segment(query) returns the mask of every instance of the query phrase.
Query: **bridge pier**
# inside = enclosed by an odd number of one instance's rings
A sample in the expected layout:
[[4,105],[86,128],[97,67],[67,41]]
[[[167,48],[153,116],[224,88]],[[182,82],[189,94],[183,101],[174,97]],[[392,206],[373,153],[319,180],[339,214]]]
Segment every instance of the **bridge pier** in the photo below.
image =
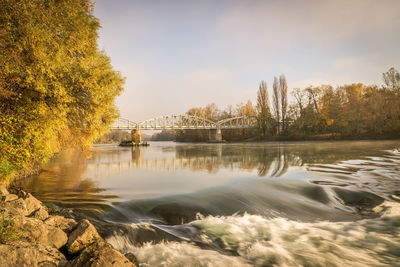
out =
[[132,143],[134,144],[138,144],[142,143],[142,137],[141,130],[139,129],[135,129],[131,130],[131,135]]
[[210,129],[209,132],[209,142],[222,142],[222,136],[221,129]]

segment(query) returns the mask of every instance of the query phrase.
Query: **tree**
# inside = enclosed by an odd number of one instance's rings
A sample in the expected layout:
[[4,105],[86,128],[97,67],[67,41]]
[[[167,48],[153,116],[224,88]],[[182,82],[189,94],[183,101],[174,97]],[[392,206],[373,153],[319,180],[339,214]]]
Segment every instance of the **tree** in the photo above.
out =
[[237,115],[240,116],[254,116],[256,115],[256,111],[255,111],[252,103],[249,99],[248,102],[245,104],[244,105],[242,104],[238,106]]
[[276,77],[274,77],[273,90],[273,109],[275,117],[277,124],[277,133],[279,136],[280,132],[280,92],[278,78]]
[[286,122],[288,101],[287,91],[288,91],[286,78],[285,75],[282,74],[279,79],[279,83],[281,102],[281,108],[282,126],[282,131],[285,132],[286,130]]
[[399,93],[400,93],[400,72],[396,69],[393,67],[392,67],[385,73],[383,73],[383,80],[385,84],[387,87],[388,88]]
[[220,113],[218,108],[216,104],[214,103],[210,103],[212,104],[208,104],[203,110],[203,117],[209,120],[216,121],[218,120],[219,114]]
[[299,89],[301,88],[295,88],[294,90],[293,88],[292,94],[294,97],[299,110],[299,114],[301,114],[303,112],[304,106],[305,105],[304,102],[305,92],[301,90]]
[[[0,158],[19,168],[34,166],[46,161],[55,152],[66,147],[88,148],[95,139],[107,130],[113,119],[119,115],[114,105],[114,98],[121,93],[124,80],[119,73],[113,70],[109,58],[97,46],[99,22],[93,15],[93,3],[89,0],[50,1],[28,0],[13,1],[0,0],[0,63],[0,111],[2,123],[1,130],[7,129],[7,136],[0,134]],[[14,157],[17,153],[23,156]]]
[[262,130],[263,137],[264,135],[265,137],[270,121],[271,117],[268,98],[267,85],[265,81],[261,81],[257,95],[257,105],[256,105],[258,121],[259,125]]

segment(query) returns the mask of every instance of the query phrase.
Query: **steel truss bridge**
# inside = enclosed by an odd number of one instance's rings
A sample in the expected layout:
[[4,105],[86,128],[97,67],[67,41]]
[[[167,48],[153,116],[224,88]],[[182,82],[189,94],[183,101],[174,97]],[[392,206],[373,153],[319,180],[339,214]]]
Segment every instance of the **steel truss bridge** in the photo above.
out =
[[195,116],[185,114],[187,115],[170,115],[153,118],[139,123],[136,123],[126,119],[120,118],[112,125],[111,129],[120,130],[162,130],[166,129],[173,130],[198,129],[218,130],[227,129],[242,129],[253,128],[257,127],[257,121],[255,116],[242,116],[229,118],[215,122],[210,120]]

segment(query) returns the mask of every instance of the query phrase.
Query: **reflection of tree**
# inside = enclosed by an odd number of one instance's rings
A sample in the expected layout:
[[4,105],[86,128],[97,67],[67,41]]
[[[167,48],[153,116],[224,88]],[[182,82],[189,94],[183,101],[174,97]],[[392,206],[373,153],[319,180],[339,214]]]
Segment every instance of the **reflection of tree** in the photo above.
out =
[[[93,159],[88,159],[86,155],[76,151],[69,150],[60,153],[46,165],[41,173],[16,182],[16,185],[21,187],[33,193],[43,201],[48,202],[58,202],[71,203],[76,202],[101,203],[105,196],[98,195],[103,189],[98,188],[95,182],[90,178],[84,178],[83,176],[87,169],[87,161]],[[91,158],[100,156],[96,152],[91,155]]]
[[221,167],[229,169],[239,169],[251,171],[257,169],[258,176],[264,176],[269,175],[275,177],[283,176],[291,166],[315,165],[322,164],[329,164],[362,156],[367,156],[370,152],[369,147],[375,150],[370,144],[366,146],[367,143],[361,142],[300,142],[298,143],[247,143],[223,145],[191,145],[175,146],[175,159],[190,162],[186,167],[192,170],[207,170],[210,172],[217,172]]
[[194,146],[190,147],[184,146],[176,146],[176,159],[187,159],[197,163],[189,167],[193,170],[201,170],[218,171],[219,167],[234,169],[238,168],[244,170],[252,171],[256,168],[259,176],[264,176],[268,174],[272,166],[274,166],[271,176],[279,176],[285,173],[290,165],[296,163],[295,157],[288,155],[286,150],[282,147],[246,144],[237,144],[233,145],[228,145]]
[[279,177],[285,174],[290,167],[304,165],[313,167],[324,164],[333,164],[337,162],[372,155],[377,156],[383,147],[393,147],[393,142],[385,145],[381,142],[361,141],[357,142],[321,142],[265,143],[206,144],[164,145],[166,146],[143,148],[139,147],[129,148],[122,148],[114,146],[104,146],[98,151],[94,150],[90,158],[77,152],[69,151],[62,152],[44,167],[44,171],[38,175],[15,182],[16,185],[36,194],[43,201],[71,203],[73,202],[102,203],[106,200],[115,196],[101,195],[101,190],[95,182],[98,177],[106,177],[111,179],[125,171],[134,168],[142,168],[169,171],[175,171],[186,169],[197,171],[207,171],[211,173],[216,173],[222,168],[234,171],[238,169],[251,172],[256,171],[259,176],[266,176]]
[[132,154],[131,152],[132,157],[132,161],[135,162],[140,162],[142,158],[142,152],[141,147],[132,147]]

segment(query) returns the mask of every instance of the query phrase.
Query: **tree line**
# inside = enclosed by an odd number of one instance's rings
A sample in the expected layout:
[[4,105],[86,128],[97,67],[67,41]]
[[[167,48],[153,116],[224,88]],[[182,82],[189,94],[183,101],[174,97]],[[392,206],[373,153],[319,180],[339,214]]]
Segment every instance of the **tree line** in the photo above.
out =
[[119,114],[114,104],[114,99],[123,89],[124,80],[119,73],[114,70],[107,55],[97,47],[98,30],[100,26],[98,19],[93,16],[93,4],[91,0],[48,1],[32,0],[0,0],[0,153],[0,176],[7,176],[19,170],[33,170],[60,149],[71,147],[83,149],[88,148],[94,140],[108,130],[108,127]]
[[[285,75],[275,76],[272,88],[272,101],[270,101],[266,82],[261,80],[257,93],[257,101],[255,105],[250,101],[240,104],[234,109],[231,105],[225,110],[220,110],[215,104],[189,109],[186,114],[193,115],[215,121],[238,116],[253,116],[257,118],[258,128],[254,129],[230,130],[223,130],[223,138],[228,141],[253,140],[294,140],[337,139],[363,139],[368,138],[377,139],[400,138],[400,72],[392,67],[382,75],[383,84],[379,86],[356,83],[334,87],[330,85],[310,86],[303,89],[295,88],[289,93],[287,82]],[[204,130],[178,130],[176,134],[176,141],[208,141],[208,132]],[[293,98],[289,104],[289,97]]]

